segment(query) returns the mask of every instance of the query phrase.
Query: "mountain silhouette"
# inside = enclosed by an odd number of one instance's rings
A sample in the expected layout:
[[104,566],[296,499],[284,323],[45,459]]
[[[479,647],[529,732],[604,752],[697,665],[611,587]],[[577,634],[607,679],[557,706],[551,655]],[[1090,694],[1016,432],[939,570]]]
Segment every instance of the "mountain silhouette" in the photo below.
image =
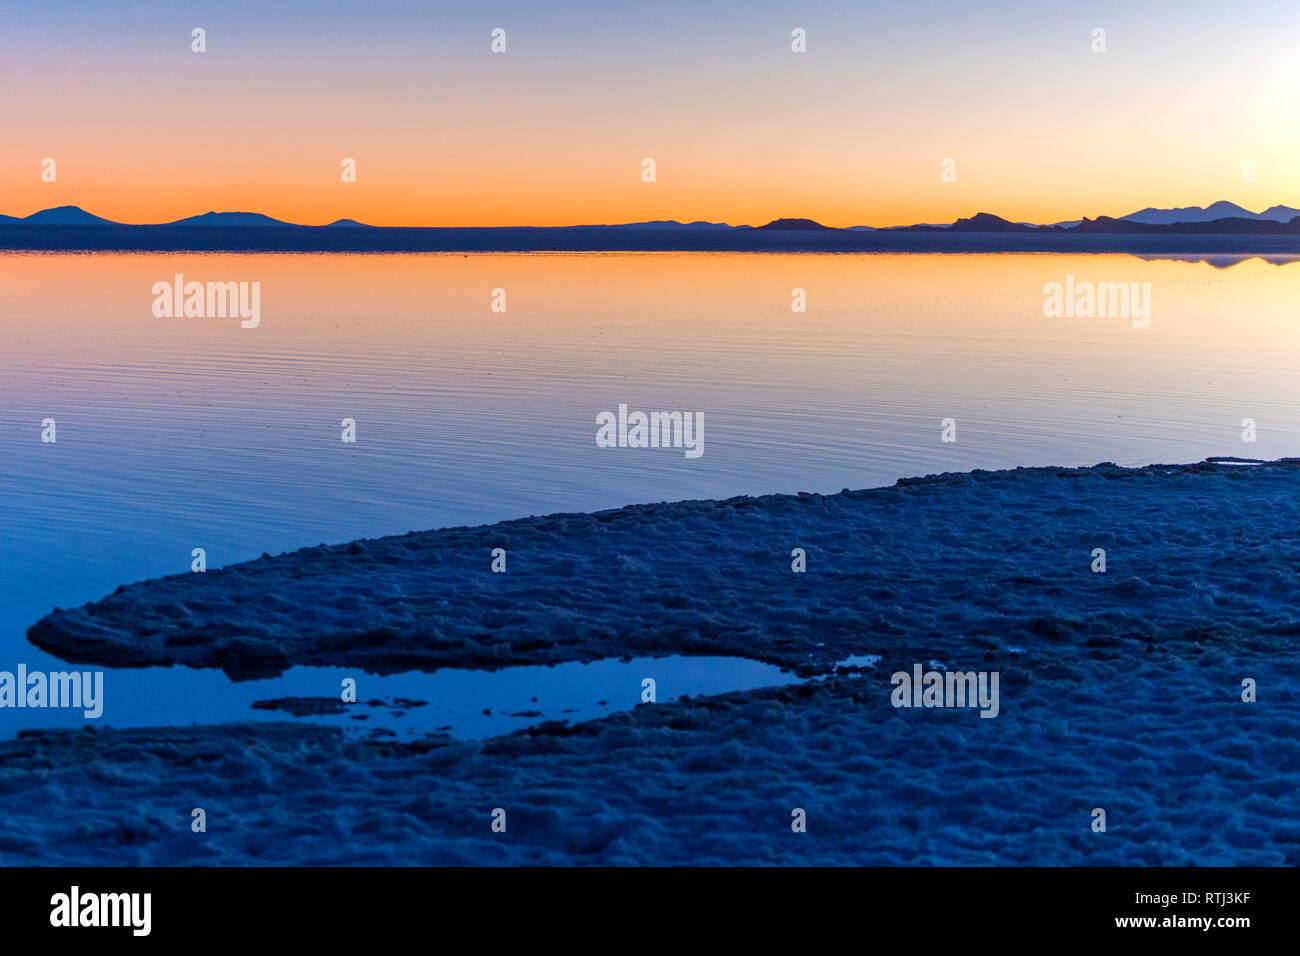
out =
[[166,225],[177,226],[290,226],[294,225],[259,213],[243,212],[219,212],[211,211],[204,214],[175,221]]
[[1150,223],[1102,216],[1094,220],[1086,218],[1078,226],[1066,231],[1078,233],[1143,234],[1252,235],[1300,235],[1300,216],[1285,222],[1268,219],[1235,217],[1197,221],[1181,221],[1173,223]]
[[897,232],[955,232],[964,233],[1049,232],[1054,231],[1056,227],[1015,223],[990,213],[982,212],[967,218],[960,218],[950,225],[922,224],[899,227],[892,227],[882,231]]
[[787,231],[830,231],[832,227],[825,226],[813,220],[804,218],[779,218],[756,228],[760,230]]
[[718,223],[699,220],[697,221],[685,222],[674,220],[656,220],[630,223],[604,224],[593,224],[572,228],[607,228],[630,229],[723,229],[744,228],[748,227],[734,227],[726,223]]
[[[996,233],[1038,231],[1068,231],[1132,233],[1151,231],[1146,227],[1196,233],[1255,234],[1275,232],[1268,225],[1287,225],[1300,215],[1300,209],[1277,204],[1257,214],[1228,201],[1218,201],[1207,207],[1146,208],[1122,217],[1103,216],[1064,221],[1047,225],[1011,221],[985,211],[949,224],[929,223],[882,227],[859,225],[837,230],[807,218],[781,217],[758,227],[706,221],[659,220],[627,223],[594,224],[566,227],[481,227],[486,228],[508,228],[691,231],[736,231],[740,230],[842,232],[942,231]],[[151,229],[201,227],[261,228],[266,227],[304,229],[337,227],[422,229],[431,227],[377,227],[344,217],[321,227],[292,223],[254,212],[210,212],[162,224],[143,226],[115,222],[94,215],[77,206],[69,205],[42,210],[26,217],[0,216],[0,225],[13,226],[24,224],[43,225],[110,226]]]
[[79,207],[72,205],[66,205],[39,211],[19,221],[36,224],[77,225],[90,225],[95,224],[112,225],[112,222],[89,213]]
[[1288,222],[1297,215],[1300,215],[1300,210],[1280,205],[1273,206],[1261,213],[1255,213],[1229,201],[1219,201],[1203,208],[1198,206],[1163,209],[1149,207],[1120,218],[1126,221],[1147,224],[1169,225],[1179,223],[1197,223],[1228,219],[1240,219],[1262,221]]
[[[1050,251],[1120,251],[1178,253],[1295,255],[1300,252],[1300,211],[1279,205],[1256,214],[1224,201],[1210,206],[1160,210],[1150,207],[1123,219],[1106,216],[1044,226],[1012,221],[985,211],[947,225],[919,224],[909,226],[832,228],[807,218],[779,218],[758,227],[699,221],[656,220],[648,222],[564,227],[380,227],[342,218],[324,227],[292,224],[255,212],[211,212],[169,223],[140,225],[111,222],[72,205],[46,209],[23,218],[0,216],[0,249],[31,250],[273,251],[293,252],[665,250],[753,250]],[[1243,214],[1204,219],[1235,210]],[[1173,222],[1145,222],[1141,219],[1177,219]]]
[[1260,218],[1286,222],[1290,221],[1300,214],[1300,209],[1290,207],[1282,205],[1275,205],[1258,214]]
[[1014,223],[992,214],[982,212],[968,218],[959,219],[950,227],[953,231],[964,232],[1028,232],[1043,228],[1052,228],[1025,225],[1020,223]]

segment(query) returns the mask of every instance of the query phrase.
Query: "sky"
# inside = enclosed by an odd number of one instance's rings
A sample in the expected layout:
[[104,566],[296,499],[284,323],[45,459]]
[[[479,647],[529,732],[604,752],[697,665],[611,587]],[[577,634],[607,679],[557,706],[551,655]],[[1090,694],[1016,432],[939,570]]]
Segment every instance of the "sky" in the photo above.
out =
[[[66,203],[124,222],[163,222],[204,212],[246,210],[308,224],[350,217],[377,225],[504,226],[698,219],[758,225],[778,217],[809,217],[833,226],[944,222],[986,210],[1016,221],[1048,222],[1229,199],[1255,211],[1279,203],[1300,207],[1300,5],[1293,0],[1254,0],[1249,6],[1197,0],[1129,0],[733,2],[658,0],[651,2],[247,2],[0,2],[0,213],[17,216]],[[191,52],[191,30],[206,30],[206,53]],[[489,49],[494,28],[505,29],[506,52]],[[343,159],[356,160],[356,182],[342,182]],[[806,31],[806,53],[790,49],[795,28]],[[42,161],[55,159],[55,182],[42,182]],[[641,181],[645,158],[655,160],[655,182]],[[1097,28],[1105,29],[1105,53],[1091,50]],[[956,181],[942,179],[949,158]]]

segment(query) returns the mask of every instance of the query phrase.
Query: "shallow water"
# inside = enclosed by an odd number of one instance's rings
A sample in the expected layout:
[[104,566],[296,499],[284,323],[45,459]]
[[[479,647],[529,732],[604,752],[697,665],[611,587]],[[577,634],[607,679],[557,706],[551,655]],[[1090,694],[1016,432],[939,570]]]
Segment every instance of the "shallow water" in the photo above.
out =
[[[646,254],[332,255],[0,254],[0,668],[62,669],[25,642],[24,629],[55,606],[76,606],[128,582],[188,570],[193,548],[205,548],[209,568],[312,544],[567,510],[586,511],[644,501],[867,487],[937,471],[1036,465],[1189,461],[1217,455],[1269,458],[1300,453],[1300,324],[1295,317],[1300,265],[1249,261],[1224,269],[1201,262],[1144,260],[1131,256]],[[675,449],[597,449],[595,415],[624,403],[633,409],[698,411],[705,419],[705,454],[694,461]],[[1151,281],[1152,325],[1136,330],[1127,319],[1045,319],[1042,286],[1069,273],[1094,281]],[[261,325],[244,330],[237,319],[157,319],[151,286],[180,272],[188,279],[261,282]],[[236,693],[208,693],[178,671],[109,676],[130,695],[168,701],[156,714],[180,722],[226,719]],[[2,727],[30,726],[31,711],[0,711]],[[357,420],[358,442],[340,442],[342,418]],[[958,442],[940,441],[940,420],[957,420]],[[44,418],[57,420],[57,443],[40,441]],[[1258,422],[1258,442],[1242,443],[1241,421]],[[791,312],[793,288],[805,289],[809,311]],[[489,309],[497,288],[508,293],[505,314]]]
[[[121,728],[249,720],[306,721],[334,726],[362,735],[381,729],[402,736],[442,732],[458,739],[479,739],[506,733],[548,720],[583,721],[630,709],[642,703],[646,678],[654,681],[655,702],[664,703],[684,695],[703,696],[799,682],[799,678],[772,665],[742,658],[673,656],[506,668],[495,671],[449,669],[378,676],[347,668],[295,667],[274,679],[232,682],[221,672],[176,667],[108,670],[104,673],[103,714],[94,720],[75,709],[0,710],[0,732],[10,736],[27,727],[75,727],[90,725]],[[294,697],[341,703],[343,680],[355,680],[356,698],[343,713],[292,714],[282,709],[253,708],[255,702]]]

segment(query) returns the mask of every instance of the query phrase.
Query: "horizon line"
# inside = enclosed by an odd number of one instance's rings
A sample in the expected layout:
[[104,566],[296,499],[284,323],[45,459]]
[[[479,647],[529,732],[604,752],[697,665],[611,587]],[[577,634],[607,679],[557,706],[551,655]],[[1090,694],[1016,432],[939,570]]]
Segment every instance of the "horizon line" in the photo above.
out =
[[[172,220],[153,222],[125,222],[98,216],[79,204],[69,203],[39,209],[25,216],[11,216],[0,212],[0,226],[24,223],[35,225],[94,225],[89,222],[72,223],[30,222],[37,215],[64,211],[81,214],[103,224],[130,227],[152,227],[203,224],[195,221],[211,217],[248,217],[267,220],[262,227],[327,228],[331,226],[394,229],[555,229],[616,228],[638,226],[733,229],[763,229],[781,222],[809,224],[803,227],[831,230],[890,230],[925,226],[942,228],[977,217],[993,217],[1012,224],[1048,228],[1109,219],[1118,221],[1147,212],[1173,213],[1182,211],[1204,213],[1217,206],[1230,206],[1252,217],[1261,217],[1276,210],[1291,210],[1300,216],[1300,208],[1277,203],[1255,211],[1227,200],[1217,200],[1204,206],[1194,205],[1164,207],[1148,206],[1120,216],[1099,215],[1044,222],[1013,220],[983,210],[946,222],[912,222],[880,226],[862,223],[846,226],[831,226],[810,217],[794,216],[778,216],[758,226],[701,219],[673,218],[546,225],[522,224],[465,226],[461,225],[428,225],[406,226],[369,223],[345,215],[319,224],[294,222],[252,210],[210,210]],[[1230,213],[1219,218],[1240,218]],[[1291,220],[1270,220],[1284,223]]]

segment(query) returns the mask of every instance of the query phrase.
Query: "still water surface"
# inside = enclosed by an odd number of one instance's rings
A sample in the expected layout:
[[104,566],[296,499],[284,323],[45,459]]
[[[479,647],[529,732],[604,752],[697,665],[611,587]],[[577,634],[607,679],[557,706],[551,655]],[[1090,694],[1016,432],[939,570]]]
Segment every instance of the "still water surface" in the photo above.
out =
[[[1109,255],[781,255],[674,253],[341,255],[5,254],[0,265],[0,669],[61,667],[26,643],[24,629],[52,608],[92,601],[124,583],[186,570],[198,546],[212,568],[307,545],[561,511],[588,511],[636,502],[878,486],[912,474],[1027,465],[1192,461],[1215,455],[1269,458],[1300,454],[1300,265],[1249,260],[1232,266]],[[105,706],[115,723],[228,720],[235,698],[224,678],[171,668],[147,681],[125,674]],[[705,454],[692,461],[679,450],[597,449],[595,416],[624,402],[632,409],[698,411],[705,419]],[[1151,282],[1153,322],[1143,330],[1124,319],[1044,319],[1043,286],[1069,274],[1080,280]],[[244,330],[237,319],[157,319],[151,286],[178,273],[190,281],[260,281],[262,324]],[[7,733],[36,722],[29,711],[3,710],[0,725]],[[357,421],[357,443],[339,441],[344,417]],[[944,418],[957,421],[957,442],[939,441]],[[134,704],[153,686],[167,709]],[[57,421],[57,443],[40,441],[45,418]],[[1244,418],[1257,422],[1258,441],[1241,442]],[[806,291],[807,312],[791,312],[793,289]],[[507,312],[491,311],[494,289],[505,289]],[[336,694],[332,673],[318,693]]]

